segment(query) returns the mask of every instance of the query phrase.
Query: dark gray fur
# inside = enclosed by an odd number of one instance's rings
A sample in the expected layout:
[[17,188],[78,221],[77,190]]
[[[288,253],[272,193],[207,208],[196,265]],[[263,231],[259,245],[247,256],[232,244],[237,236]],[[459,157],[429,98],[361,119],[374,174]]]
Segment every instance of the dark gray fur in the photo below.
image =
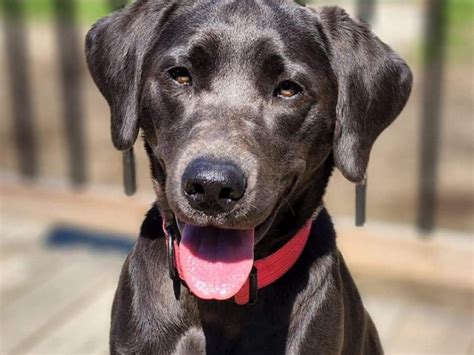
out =
[[[88,64],[94,80],[111,107],[113,143],[120,150],[131,148],[141,128],[150,160],[157,200],[144,222],[137,244],[125,262],[113,307],[110,343],[112,353],[169,354],[382,354],[376,330],[364,308],[355,285],[336,246],[331,219],[324,208],[314,222],[309,241],[300,259],[284,277],[260,291],[256,306],[239,306],[230,301],[199,301],[185,290],[180,301],[175,301],[167,270],[165,244],[161,227],[162,219],[225,228],[256,228],[255,257],[261,259],[285,243],[321,205],[326,185],[335,165],[350,180],[356,182],[363,180],[372,146],[376,138],[398,115],[408,99],[412,78],[406,63],[361,24],[335,6],[313,10],[285,0],[206,0],[194,1],[138,0],[127,8],[99,21],[88,33],[86,47]],[[186,166],[193,160],[201,157],[231,161],[242,169],[247,179],[247,192],[232,211],[209,215],[191,208],[182,192],[181,177]],[[288,100],[274,95],[275,88],[284,80],[292,80],[304,89]],[[169,68],[188,67],[193,79],[192,86],[180,87],[169,77]]]

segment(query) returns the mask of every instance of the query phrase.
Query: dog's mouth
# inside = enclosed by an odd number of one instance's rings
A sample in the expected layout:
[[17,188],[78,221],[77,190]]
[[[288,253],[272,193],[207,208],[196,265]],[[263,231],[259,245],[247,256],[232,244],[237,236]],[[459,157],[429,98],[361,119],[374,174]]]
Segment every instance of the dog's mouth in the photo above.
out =
[[185,223],[182,233],[181,241],[179,245],[179,255],[181,270],[181,275],[189,288],[196,296],[202,299],[213,299],[222,300],[230,298],[239,291],[247,279],[253,266],[254,256],[254,229],[239,230],[233,229],[221,229],[213,227],[201,227]]
[[277,207],[274,212],[261,224],[254,228],[246,229],[227,229],[210,226],[198,226],[177,221],[181,236],[179,247],[179,257],[182,277],[193,294],[202,299],[210,299],[223,300],[231,298],[240,290],[246,281],[252,269],[254,260],[254,247],[256,242],[260,241],[267,232],[271,225],[278,209]]
[[211,226],[199,226],[183,222],[176,218],[177,225],[181,235],[180,243],[178,248],[181,276],[193,294],[202,299],[210,299],[223,300],[231,298],[242,288],[248,278],[254,264],[254,247],[268,232],[281,206],[281,200],[274,208],[270,215],[264,222],[253,228],[245,229],[228,229]]

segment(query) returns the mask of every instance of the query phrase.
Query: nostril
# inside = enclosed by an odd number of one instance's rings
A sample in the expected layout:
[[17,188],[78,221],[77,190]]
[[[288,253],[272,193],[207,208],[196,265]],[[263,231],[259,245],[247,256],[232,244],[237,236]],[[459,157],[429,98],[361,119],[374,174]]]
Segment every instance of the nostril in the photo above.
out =
[[219,198],[222,199],[234,199],[232,198],[232,194],[233,190],[230,188],[224,188],[220,191],[219,196]]
[[185,191],[187,195],[193,195],[204,194],[204,188],[201,184],[193,182],[189,182],[186,184]]
[[219,196],[220,199],[225,199],[235,201],[239,200],[242,196],[244,194],[230,187],[225,187],[220,191]]
[[194,193],[197,194],[204,194],[205,192],[204,187],[202,185],[198,184],[195,184],[193,185],[194,189]]

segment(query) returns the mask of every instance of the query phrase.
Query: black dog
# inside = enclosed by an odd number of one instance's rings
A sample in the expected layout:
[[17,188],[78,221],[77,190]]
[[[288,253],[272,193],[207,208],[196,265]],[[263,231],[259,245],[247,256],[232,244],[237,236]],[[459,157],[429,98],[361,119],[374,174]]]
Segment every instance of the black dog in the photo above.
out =
[[[352,182],[362,182],[368,163],[370,150],[376,138],[397,116],[407,101],[411,89],[412,75],[405,62],[370,32],[366,26],[351,19],[343,10],[333,7],[314,10],[298,5],[289,0],[137,0],[134,4],[99,21],[87,35],[87,59],[92,76],[111,107],[113,144],[120,150],[131,149],[141,128],[150,160],[157,201],[147,216],[137,243],[125,262],[113,307],[110,344],[112,353],[169,354],[382,354],[377,332],[363,306],[355,285],[336,246],[334,230],[329,216],[322,206],[322,198],[334,165]],[[280,262],[291,268],[265,286],[253,267],[259,260],[271,255],[279,255],[296,239],[303,250],[292,251],[269,267],[271,275]],[[179,288],[176,271],[185,286],[179,300],[174,299]],[[248,298],[235,302],[243,289],[249,292]],[[169,270],[175,279],[174,284],[168,277]],[[257,303],[240,305],[250,300]]]

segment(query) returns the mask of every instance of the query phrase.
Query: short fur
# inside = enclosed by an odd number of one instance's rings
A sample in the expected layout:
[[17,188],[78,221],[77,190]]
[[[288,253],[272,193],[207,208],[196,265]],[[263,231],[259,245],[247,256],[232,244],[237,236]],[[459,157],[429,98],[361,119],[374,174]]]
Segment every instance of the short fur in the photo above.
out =
[[[230,301],[203,301],[184,291],[180,301],[175,300],[167,270],[165,242],[161,227],[162,219],[174,224],[175,232],[180,233],[174,221],[225,228],[256,228],[255,257],[262,258],[282,246],[313,214],[321,202],[334,165],[352,182],[363,181],[373,143],[378,136],[399,114],[410,94],[412,79],[411,72],[403,60],[371,33],[367,26],[352,19],[341,8],[329,7],[313,10],[285,0],[138,0],[131,5],[99,21],[88,33],[86,43],[87,60],[93,78],[110,105],[112,137],[115,147],[122,150],[131,149],[141,128],[150,160],[157,200],[144,221],[138,241],[125,262],[113,306],[110,345],[112,354],[378,354],[382,351],[376,330],[363,306],[355,285],[337,248],[331,219],[324,208],[315,220],[308,243],[294,267],[278,281],[260,290],[258,302],[255,306],[239,306]],[[191,208],[183,193],[181,179],[184,170],[191,161],[202,158],[232,160],[244,173],[248,182],[245,195],[231,211],[210,215]],[[295,81],[303,90],[292,98],[283,98],[275,94],[279,83],[286,80]],[[192,85],[180,86],[169,76],[169,69],[184,66],[192,75]]]

